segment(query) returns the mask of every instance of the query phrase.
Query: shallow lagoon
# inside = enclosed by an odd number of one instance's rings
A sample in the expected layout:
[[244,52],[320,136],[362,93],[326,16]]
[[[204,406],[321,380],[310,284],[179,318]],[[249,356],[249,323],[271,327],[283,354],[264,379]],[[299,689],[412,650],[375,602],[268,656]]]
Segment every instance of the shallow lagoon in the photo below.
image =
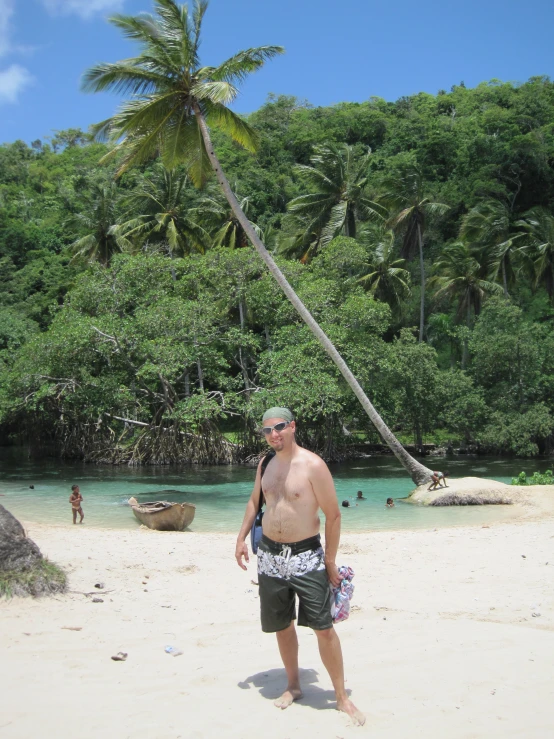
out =
[[[222,467],[147,467],[135,468],[53,461],[29,461],[21,450],[3,449],[0,453],[2,473],[0,485],[0,502],[17,516],[26,520],[62,524],[71,523],[71,512],[68,500],[72,483],[79,484],[84,500],[85,521],[89,526],[127,529],[139,526],[126,502],[131,495],[144,502],[159,497],[159,491],[172,488],[181,492],[175,496],[162,496],[170,500],[188,501],[198,506],[192,530],[206,532],[236,532],[241,523],[245,505],[252,489],[254,469],[240,466]],[[430,528],[496,521],[510,514],[507,508],[483,507],[429,508],[405,504],[402,500],[414,486],[393,457],[378,456],[331,466],[339,500],[354,499],[358,490],[362,490],[366,499],[350,508],[343,508],[343,531],[363,531],[408,528]],[[431,458],[426,461],[431,467],[447,470],[451,476],[480,476],[506,482],[523,469],[530,473],[553,465],[541,460],[511,460],[488,457],[457,457],[449,459]],[[386,497],[393,497],[396,501],[395,509],[386,509],[385,504]]]

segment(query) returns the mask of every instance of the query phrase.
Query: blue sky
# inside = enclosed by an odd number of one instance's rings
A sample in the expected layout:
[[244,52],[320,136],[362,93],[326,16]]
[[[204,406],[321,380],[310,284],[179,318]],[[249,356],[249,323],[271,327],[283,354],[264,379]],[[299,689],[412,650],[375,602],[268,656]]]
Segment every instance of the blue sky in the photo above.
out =
[[[295,95],[319,106],[345,101],[363,101],[374,95],[390,100],[421,91],[433,93],[464,81],[468,87],[493,78],[518,82],[543,73],[554,78],[554,59],[551,35],[554,24],[553,0],[469,0],[439,3],[434,0],[341,0],[212,0],[204,25],[203,61],[215,65],[241,48],[266,44],[284,45],[288,54],[273,61],[246,83],[234,109],[247,113],[261,106],[270,92]],[[152,0],[0,0],[0,141],[45,139],[55,129],[86,127],[113,114],[118,99],[109,94],[85,95],[79,91],[80,76],[86,68],[98,61],[114,61],[134,54],[134,46],[105,20],[112,11],[133,14],[152,10]]]

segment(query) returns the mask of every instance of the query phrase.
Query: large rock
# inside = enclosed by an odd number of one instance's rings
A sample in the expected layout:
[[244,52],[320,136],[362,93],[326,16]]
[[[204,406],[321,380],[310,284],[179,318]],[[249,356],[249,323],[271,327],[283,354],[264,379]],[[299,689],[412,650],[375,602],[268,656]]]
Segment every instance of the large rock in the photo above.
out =
[[448,478],[447,483],[448,487],[442,487],[429,491],[429,483],[417,487],[410,495],[408,501],[416,504],[434,506],[496,505],[511,505],[527,517],[537,515],[554,515],[554,485],[534,486],[519,486],[509,485],[495,480],[473,477]]
[[66,574],[57,566],[43,557],[37,545],[28,537],[19,521],[0,504],[0,596],[40,596],[64,591],[67,586]]
[[28,538],[20,522],[0,504],[0,571],[29,570],[39,561],[43,559],[42,555],[38,547],[32,540]]

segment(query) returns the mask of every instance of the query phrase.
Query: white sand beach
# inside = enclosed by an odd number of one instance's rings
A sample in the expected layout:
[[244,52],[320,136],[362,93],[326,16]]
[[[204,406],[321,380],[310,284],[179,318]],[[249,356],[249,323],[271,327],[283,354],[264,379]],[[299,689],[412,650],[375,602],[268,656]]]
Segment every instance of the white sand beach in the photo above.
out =
[[[246,574],[234,563],[234,536],[90,529],[85,525],[60,527],[28,524],[28,532],[47,556],[68,569],[70,593],[46,599],[16,599],[1,602],[0,663],[0,739],[58,738],[147,739],[262,736],[266,739],[310,738],[333,739],[367,735],[376,739],[414,737],[459,739],[488,738],[546,739],[554,735],[554,519],[523,520],[484,527],[343,535],[338,561],[356,569],[354,607],[349,621],[337,626],[344,650],[347,683],[355,703],[369,716],[365,728],[352,727],[347,717],[335,711],[330,681],[317,654],[316,639],[310,630],[300,628],[300,657],[306,698],[282,712],[272,702],[286,685],[274,637],[260,633],[254,561]],[[183,655],[175,657],[164,653],[166,644],[181,648]],[[125,663],[110,660],[119,650],[129,653]]]

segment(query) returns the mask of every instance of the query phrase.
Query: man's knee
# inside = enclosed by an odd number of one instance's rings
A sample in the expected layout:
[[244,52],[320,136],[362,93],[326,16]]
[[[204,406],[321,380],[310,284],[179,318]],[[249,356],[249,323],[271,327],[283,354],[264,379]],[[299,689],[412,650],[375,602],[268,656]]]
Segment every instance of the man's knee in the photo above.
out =
[[275,632],[278,639],[280,635],[286,638],[290,633],[295,631],[295,623],[293,619],[289,624],[288,626]]
[[319,641],[329,641],[333,639],[335,634],[335,631],[333,626],[326,629],[319,630],[313,629]]

